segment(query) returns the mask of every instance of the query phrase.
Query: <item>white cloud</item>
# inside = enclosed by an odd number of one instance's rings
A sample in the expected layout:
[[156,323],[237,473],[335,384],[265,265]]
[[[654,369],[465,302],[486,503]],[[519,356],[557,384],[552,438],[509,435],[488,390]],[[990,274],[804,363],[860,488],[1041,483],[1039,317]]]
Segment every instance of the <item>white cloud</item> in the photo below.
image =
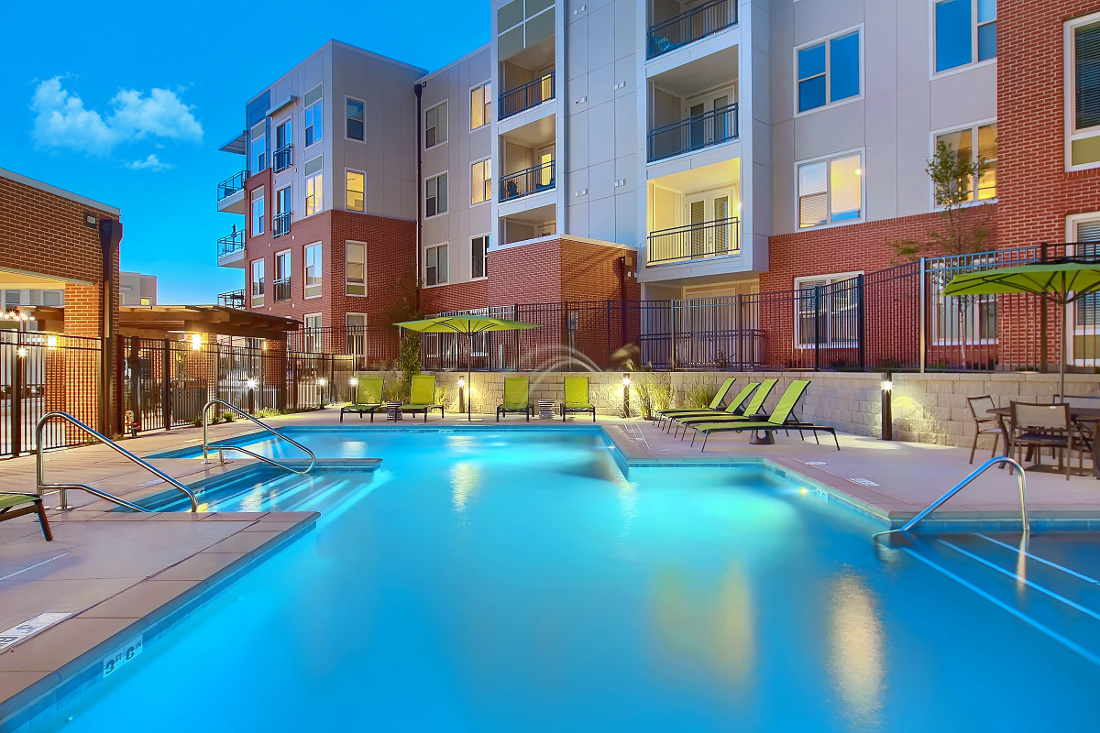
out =
[[106,117],[95,110],[86,108],[82,99],[63,88],[61,76],[39,82],[32,97],[31,108],[35,115],[32,133],[38,148],[54,149],[68,148],[106,156],[117,144],[150,138],[189,142],[201,142],[203,134],[201,123],[194,117],[191,107],[182,102],[176,92],[154,88],[147,95],[137,90],[120,90],[111,101],[112,109]]
[[143,160],[134,161],[124,164],[127,168],[134,170],[145,170],[158,171],[170,169],[174,167],[159,160],[158,156],[154,154],[150,154]]

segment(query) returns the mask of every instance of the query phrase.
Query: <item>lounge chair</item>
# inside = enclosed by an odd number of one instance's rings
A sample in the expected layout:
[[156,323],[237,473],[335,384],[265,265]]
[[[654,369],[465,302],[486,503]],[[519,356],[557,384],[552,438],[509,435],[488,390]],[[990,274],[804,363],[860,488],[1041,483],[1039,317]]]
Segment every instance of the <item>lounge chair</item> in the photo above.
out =
[[345,413],[358,413],[361,419],[365,412],[370,413],[372,422],[376,411],[383,407],[384,377],[359,377],[357,386],[355,402],[341,408],[340,415],[340,423]]
[[[763,411],[764,403],[778,381],[775,379],[764,379],[742,412],[738,414],[731,414],[709,415],[694,417],[686,417],[677,421],[681,425],[685,427],[693,427],[697,424],[720,422],[738,422],[748,420],[763,420],[768,417]],[[685,428],[684,437],[688,434]]]
[[6,492],[0,494],[0,522],[29,514],[37,514],[39,523],[46,541],[52,541],[53,537],[45,511],[44,505],[41,497],[35,494]]
[[498,423],[502,414],[515,413],[524,413],[528,422],[530,422],[531,408],[529,397],[529,377],[506,377],[504,383],[504,402],[497,407],[496,418]]
[[593,422],[596,420],[596,411],[594,405],[590,403],[589,386],[589,380],[585,377],[564,377],[564,400],[561,404],[563,423],[569,413],[591,413]]
[[420,412],[424,413],[424,422],[426,422],[428,413],[432,410],[438,409],[441,413],[441,417],[445,417],[445,411],[443,405],[435,403],[436,385],[436,377],[432,375],[416,375],[411,378],[410,400],[399,408],[402,413],[408,412],[414,414]]
[[732,387],[736,378],[727,378],[721,386],[714,397],[706,408],[687,408],[663,410],[656,413],[658,425],[663,420],[668,419],[677,415],[710,411],[719,411],[726,395]]
[[674,435],[678,434],[680,428],[687,424],[679,421],[683,420],[688,421],[695,418],[716,418],[728,415],[739,415],[743,413],[745,403],[760,385],[756,382],[748,382],[736,396],[731,399],[724,410],[701,410],[693,411],[670,417],[666,433],[675,426]]
[[[815,440],[819,443],[818,432],[827,432],[833,435],[838,451],[840,447],[834,428],[800,421],[793,418],[794,409],[810,383],[804,380],[793,380],[767,420],[752,420],[737,422],[724,422],[704,423],[693,426],[698,433],[703,433],[705,437],[701,450],[705,450],[707,440],[711,432],[730,432],[759,431],[771,434],[778,430],[797,430],[802,438],[805,431],[814,433]],[[694,445],[695,435],[692,442]]]

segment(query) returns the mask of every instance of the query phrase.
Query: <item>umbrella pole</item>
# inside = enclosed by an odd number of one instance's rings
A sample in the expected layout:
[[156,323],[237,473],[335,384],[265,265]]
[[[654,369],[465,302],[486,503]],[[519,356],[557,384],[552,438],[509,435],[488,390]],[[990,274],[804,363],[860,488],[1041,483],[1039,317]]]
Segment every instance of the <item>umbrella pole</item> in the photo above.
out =
[[466,383],[467,387],[466,402],[468,417],[468,422],[472,422],[472,402],[471,398],[472,394],[471,367],[472,345],[472,333],[468,333],[467,372],[467,379]]
[[1065,399],[1065,391],[1064,386],[1067,352],[1067,340],[1068,342],[1067,324],[1068,298],[1062,298],[1062,328],[1060,368],[1059,397],[1064,403]]

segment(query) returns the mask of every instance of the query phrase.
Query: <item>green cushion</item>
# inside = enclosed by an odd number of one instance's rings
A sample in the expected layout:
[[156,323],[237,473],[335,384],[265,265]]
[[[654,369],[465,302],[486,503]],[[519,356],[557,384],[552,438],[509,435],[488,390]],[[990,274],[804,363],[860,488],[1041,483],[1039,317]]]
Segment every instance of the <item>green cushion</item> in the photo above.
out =
[[703,432],[727,430],[731,431],[735,431],[757,429],[774,429],[782,427],[768,421],[729,421],[725,422],[706,423],[693,426],[698,431]]
[[810,384],[809,380],[793,380],[788,386],[784,393],[775,407],[768,421],[774,424],[780,424],[784,423],[793,411],[795,406]]
[[594,409],[594,407],[591,403],[585,402],[565,402],[564,405],[566,409],[577,410],[583,410]]
[[525,377],[510,377],[505,378],[504,389],[504,397],[502,407],[509,407],[513,409],[525,406],[529,403],[529,378]]
[[589,406],[589,380],[585,377],[564,377],[564,401],[567,406],[578,405],[585,405]]
[[421,406],[434,404],[436,391],[436,377],[433,375],[417,375],[412,377],[409,404],[405,406],[417,405]]
[[504,410],[509,410],[514,411],[525,410],[529,408],[529,403],[526,402],[522,403],[502,403],[499,407],[499,409]]
[[0,493],[0,510],[8,509],[35,501],[36,497],[23,494]]
[[417,411],[426,410],[435,407],[437,405],[426,403],[410,403],[401,405],[400,408],[403,411]]
[[764,379],[756,391],[749,403],[745,408],[744,415],[753,415],[761,412],[764,403],[777,382],[777,379]]
[[342,408],[344,411],[373,411],[382,407],[382,403],[373,403],[371,404],[350,404]]
[[357,405],[380,405],[383,401],[384,377],[360,377],[358,381],[356,397],[355,401]]

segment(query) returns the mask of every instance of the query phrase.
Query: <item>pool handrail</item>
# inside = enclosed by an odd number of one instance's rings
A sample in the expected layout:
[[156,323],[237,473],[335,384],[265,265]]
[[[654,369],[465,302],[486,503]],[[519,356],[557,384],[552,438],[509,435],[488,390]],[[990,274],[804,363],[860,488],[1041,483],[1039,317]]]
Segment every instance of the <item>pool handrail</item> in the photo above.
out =
[[994,465],[1003,464],[1008,464],[1017,474],[1020,498],[1022,530],[1025,535],[1029,534],[1030,529],[1027,511],[1026,492],[1026,477],[1022,465],[1008,456],[997,456],[988,460],[901,527],[876,533],[872,537],[872,541],[877,541],[880,537],[896,533],[907,533],[928,515],[938,508]]
[[[267,424],[228,402],[221,399],[216,398],[208,401],[204,406],[202,412],[202,426],[203,434],[202,449],[204,461],[208,461],[208,452],[212,449],[218,450],[220,463],[224,464],[224,450],[234,450],[245,454],[255,459],[298,475],[305,475],[316,465],[316,455],[307,447],[287,436],[277,431]],[[288,442],[306,453],[310,459],[308,467],[300,471],[290,466],[271,459],[242,447],[233,445],[225,445],[209,446],[208,431],[208,419],[209,408],[217,404],[222,405],[259,426],[265,430]]]
[[198,506],[196,496],[191,489],[127,450],[115,442],[66,412],[54,411],[41,416],[36,425],[36,492],[42,498],[44,489],[59,491],[61,499],[60,509],[68,510],[67,490],[81,490],[111,502],[139,512],[150,511],[133,503],[86,484],[72,483],[46,484],[44,480],[44,467],[43,456],[44,446],[43,431],[47,422],[54,418],[65,420],[138,465],[144,468],[187,495],[191,505],[190,511],[197,512]]

